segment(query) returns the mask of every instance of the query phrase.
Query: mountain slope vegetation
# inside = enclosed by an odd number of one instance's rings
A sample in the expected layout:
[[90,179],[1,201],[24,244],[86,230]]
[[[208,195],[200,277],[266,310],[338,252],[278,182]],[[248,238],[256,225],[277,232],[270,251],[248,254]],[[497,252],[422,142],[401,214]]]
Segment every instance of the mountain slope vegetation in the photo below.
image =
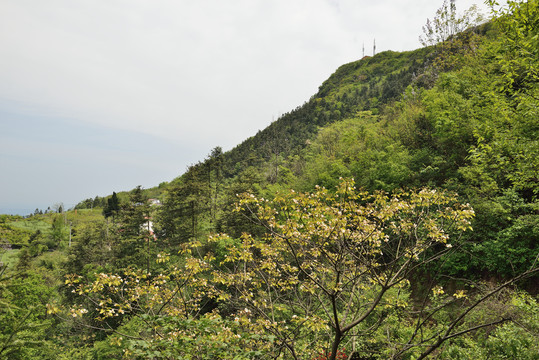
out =
[[0,323],[9,325],[0,330],[0,356],[12,359],[418,359],[434,357],[442,359],[537,359],[539,328],[538,281],[539,227],[539,107],[539,1],[511,2],[492,21],[457,33],[445,32],[457,19],[453,1],[444,3],[430,30],[443,32],[443,41],[415,51],[399,53],[388,51],[341,66],[309,100],[227,153],[218,147],[176,179],[152,189],[138,188],[103,198],[87,199],[68,212],[38,214],[25,219],[1,215],[0,230],[4,250],[0,275]]

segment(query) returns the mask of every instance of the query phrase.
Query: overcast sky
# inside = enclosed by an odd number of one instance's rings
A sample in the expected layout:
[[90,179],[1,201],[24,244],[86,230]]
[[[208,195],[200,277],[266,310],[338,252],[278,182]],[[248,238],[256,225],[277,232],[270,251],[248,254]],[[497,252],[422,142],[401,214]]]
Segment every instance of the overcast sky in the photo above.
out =
[[[318,87],[341,65],[361,58],[363,43],[366,55],[371,55],[374,38],[378,53],[385,50],[404,51],[420,47],[418,39],[427,18],[432,17],[443,1],[423,0],[77,0],[0,0],[0,213],[26,213],[62,202],[69,208],[83,199],[131,189],[138,185],[149,188],[182,174],[188,165],[203,159],[216,145],[228,150],[266,126],[282,114],[302,104],[317,92]],[[456,2],[460,13],[478,1],[461,0]]]

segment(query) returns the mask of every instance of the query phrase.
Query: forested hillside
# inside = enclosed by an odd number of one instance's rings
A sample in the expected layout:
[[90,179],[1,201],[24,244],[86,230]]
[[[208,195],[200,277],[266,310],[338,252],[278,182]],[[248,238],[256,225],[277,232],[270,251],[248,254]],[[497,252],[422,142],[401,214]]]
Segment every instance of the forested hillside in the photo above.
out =
[[74,209],[34,214],[28,218],[1,215],[0,325],[0,358],[23,359],[539,359],[539,264],[539,1],[509,2],[506,9],[493,11],[494,19],[486,23],[474,23],[473,10],[458,18],[453,2],[445,2],[423,33],[424,48],[408,52],[385,52],[341,66],[309,100],[227,153],[217,146],[179,177],[150,190],[140,188],[82,201]]

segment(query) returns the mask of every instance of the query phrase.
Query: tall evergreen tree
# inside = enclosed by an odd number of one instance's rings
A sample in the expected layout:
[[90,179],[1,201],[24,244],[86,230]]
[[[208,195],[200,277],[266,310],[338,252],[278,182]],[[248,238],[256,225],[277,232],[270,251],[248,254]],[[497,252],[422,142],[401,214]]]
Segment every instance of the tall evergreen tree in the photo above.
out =
[[[113,218],[120,209],[120,205],[119,200],[116,193],[114,191],[110,199],[108,199],[106,204],[103,210],[103,215],[107,218],[112,216]],[[96,196],[96,200],[94,200],[94,203],[96,203],[98,198]]]
[[119,235],[119,239],[115,246],[115,254],[118,267],[123,268],[130,266],[137,267],[147,267],[149,257],[150,233],[148,226],[150,219],[150,206],[141,186],[138,186],[130,192],[128,202],[122,206],[118,212],[116,229]]

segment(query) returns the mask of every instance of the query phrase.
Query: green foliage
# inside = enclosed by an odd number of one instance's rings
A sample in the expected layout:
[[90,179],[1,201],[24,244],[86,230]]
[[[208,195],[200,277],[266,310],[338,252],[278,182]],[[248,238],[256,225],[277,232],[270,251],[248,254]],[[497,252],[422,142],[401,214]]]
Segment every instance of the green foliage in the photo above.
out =
[[116,214],[117,218],[115,223],[112,228],[117,234],[115,241],[111,243],[114,254],[114,260],[116,268],[125,268],[130,266],[139,268],[146,267],[149,272],[150,265],[151,253],[156,251],[152,247],[153,238],[150,232],[150,206],[147,199],[140,186],[138,186],[130,192],[128,202],[123,204],[121,208]]
[[530,265],[530,261],[535,255],[539,253],[539,245],[537,241],[539,238],[539,216],[530,214],[519,217],[510,226],[499,232],[494,240],[481,245],[481,250],[486,256],[488,260],[486,265],[488,270],[501,274],[507,277],[513,276],[526,270]]
[[447,347],[441,355],[442,359],[462,360],[469,359],[489,360],[494,359],[498,360],[505,359],[516,359],[535,360],[539,359],[539,347],[537,341],[539,334],[539,307],[536,299],[526,294],[519,294],[517,293],[509,300],[517,317],[517,321],[505,324],[491,331],[481,335],[479,339],[464,338],[454,342]]
[[108,199],[106,204],[103,208],[103,215],[107,218],[113,216],[115,216],[120,209],[120,203],[117,195],[116,192],[113,192],[112,196]]
[[[120,273],[101,273],[88,276],[68,275],[66,284],[71,291],[86,300],[65,310],[65,315],[83,321],[88,317],[99,320],[91,327],[116,333],[94,346],[94,351],[104,357],[149,358],[153,357],[203,359],[231,356],[235,358],[277,358],[312,359],[324,352],[330,354],[327,359],[335,359],[339,351],[377,358],[423,358],[440,348],[441,344],[463,334],[505,322],[510,307],[490,309],[502,300],[487,302],[512,282],[468,296],[466,290],[457,288],[451,291],[436,285],[417,313],[409,295],[409,277],[420,267],[449,253],[457,235],[469,228],[473,212],[468,205],[460,205],[454,195],[430,191],[389,194],[379,192],[371,194],[356,190],[351,181],[342,180],[335,193],[319,187],[313,192],[279,194],[270,201],[247,194],[242,195],[237,210],[244,210],[265,228],[266,234],[260,239],[244,233],[240,239],[232,239],[224,235],[212,236],[206,245],[194,239],[182,247],[182,258],[179,263],[164,267],[161,273],[155,274],[142,270],[126,270]],[[158,263],[168,263],[170,256],[161,252],[157,258]],[[55,305],[49,305],[49,313],[63,312]]]
[[19,250],[4,250],[0,249],[0,262],[2,263],[3,267],[10,267],[14,266],[17,261],[18,257]]
[[[0,325],[0,357],[57,359],[162,358],[210,359],[214,358],[307,359],[333,357],[341,351],[352,358],[393,359],[419,359],[431,356],[443,359],[537,359],[537,299],[520,293],[503,292],[511,286],[537,292],[538,184],[538,1],[510,1],[493,22],[458,33],[476,22],[473,11],[458,17],[453,1],[445,2],[427,27],[424,40],[433,46],[405,53],[386,52],[339,67],[314,96],[226,154],[217,146],[204,160],[189,167],[184,175],[152,189],[140,189],[82,201],[73,211],[43,214],[38,210],[28,218],[0,215],[3,272],[0,278]],[[361,191],[340,181],[339,177],[353,177]],[[526,280],[502,282],[523,273],[532,276]],[[162,206],[149,206],[147,198],[160,198]],[[475,229],[461,235],[469,220]],[[412,190],[429,186],[434,192]],[[156,225],[151,235],[150,221]]]
[[509,1],[507,10],[501,12],[495,22],[503,36],[491,45],[486,56],[495,60],[493,78],[483,80],[492,84],[485,94],[490,97],[489,109],[494,115],[482,126],[477,129],[477,145],[471,149],[471,166],[465,169],[466,177],[479,179],[475,183],[486,191],[497,192],[504,188],[513,187],[529,198],[539,192],[537,174],[539,167],[537,160],[539,127],[536,120],[539,115],[537,108],[539,89],[539,78],[538,29],[539,13],[537,0],[524,3]]
[[239,195],[247,192],[252,193],[257,195],[261,195],[264,182],[262,175],[254,167],[249,167],[243,171],[232,181],[225,187],[222,206],[223,212],[223,216],[217,224],[218,231],[228,233],[235,238],[239,238],[243,232],[259,235],[263,235],[263,230],[253,222],[249,220],[248,214],[235,211]]
[[96,197],[92,199],[92,198],[87,199],[80,202],[73,208],[77,210],[87,209],[100,208],[105,207],[106,203],[107,203],[105,198],[102,198],[98,196],[96,196]]
[[50,240],[47,244],[48,248],[53,248],[57,247],[60,243],[68,241],[69,233],[69,228],[67,227],[65,218],[61,215],[58,216],[54,217],[52,225],[50,232]]
[[154,324],[164,336],[152,336],[151,340],[122,338],[121,346],[125,348],[125,356],[137,359],[160,358],[176,358],[196,360],[229,359],[245,360],[252,359],[269,359],[274,357],[268,350],[267,344],[272,342],[272,337],[267,335],[252,333],[242,325],[239,319],[235,321],[222,319],[219,315],[210,313],[195,319],[184,319],[172,316],[163,317],[143,316],[139,331],[144,332],[148,323]]
[[244,233],[240,244],[218,236],[210,240],[230,244],[222,268],[214,271],[215,283],[225,285],[225,291],[219,297],[245,307],[261,317],[252,320],[276,336],[277,342],[290,357],[305,358],[316,356],[316,348],[325,348],[335,355],[345,337],[363,339],[371,329],[359,325],[370,320],[381,323],[384,316],[376,314],[380,308],[392,310],[407,306],[406,297],[396,294],[389,296],[389,290],[406,288],[406,278],[415,267],[443,255],[450,247],[450,233],[467,230],[473,213],[468,207],[455,204],[452,196],[429,191],[389,195],[382,193],[370,194],[357,191],[351,181],[341,181],[335,193],[320,188],[311,193],[294,193],[282,194],[270,201],[245,194],[239,204],[266,228],[267,235],[261,240]]
[[32,272],[25,273],[24,276],[6,276],[5,268],[0,270],[0,321],[3,325],[0,329],[0,357],[12,359],[29,359],[38,357],[44,352],[41,348],[47,346],[47,328],[51,325],[50,321],[44,320],[45,312],[45,304],[48,300],[53,290],[45,285],[41,276]]
[[496,10],[497,2],[490,0],[488,2],[496,13],[497,17],[495,23],[503,34],[500,43],[501,49],[498,53],[497,59],[503,76],[502,90],[507,91],[509,96],[523,94],[528,94],[537,101],[537,85],[539,78],[539,71],[537,66],[539,55],[539,2],[536,0],[529,0],[524,2],[518,1],[507,1],[507,8]]
[[159,220],[157,225],[161,236],[166,239],[170,246],[175,246],[200,237],[203,230],[203,216],[209,213],[210,206],[213,199],[210,193],[210,179],[203,163],[191,167],[181,179],[167,190],[160,212]]
[[348,177],[353,176],[357,184],[368,189],[382,189],[388,191],[392,190],[407,183],[411,176],[409,167],[410,157],[409,152],[399,143],[384,135],[386,131],[385,124],[369,112],[359,113],[357,118],[342,121],[331,125],[321,130],[312,145],[308,147],[306,156],[308,160],[303,177],[306,182],[303,187],[307,189],[312,188],[315,184],[334,189],[340,177]]
[[43,234],[49,231],[51,227],[51,223],[48,220],[50,216],[33,216],[29,218],[12,222],[9,224],[13,228],[32,231],[30,232],[41,231]]
[[113,259],[113,244],[117,241],[117,237],[113,230],[117,229],[104,221],[96,221],[84,225],[78,228],[76,236],[74,236],[72,245],[68,251],[68,259],[64,268],[67,273],[88,274],[91,270],[95,270],[107,268]]

